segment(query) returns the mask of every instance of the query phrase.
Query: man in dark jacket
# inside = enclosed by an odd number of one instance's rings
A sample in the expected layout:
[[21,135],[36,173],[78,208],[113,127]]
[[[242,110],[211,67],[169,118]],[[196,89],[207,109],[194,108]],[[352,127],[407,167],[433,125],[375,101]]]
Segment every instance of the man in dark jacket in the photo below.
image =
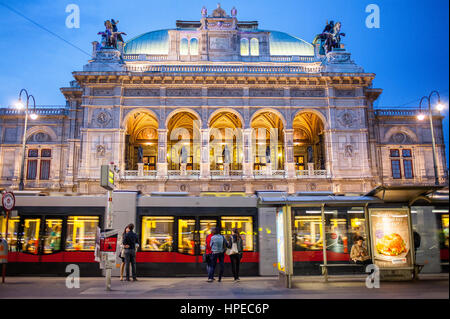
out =
[[126,280],[130,282],[130,262],[132,266],[132,273],[133,281],[137,281],[136,274],[136,245],[138,240],[137,235],[133,232],[134,226],[133,224],[129,224],[126,229],[126,233],[123,237],[123,241],[122,243],[124,247],[125,262],[126,276]]

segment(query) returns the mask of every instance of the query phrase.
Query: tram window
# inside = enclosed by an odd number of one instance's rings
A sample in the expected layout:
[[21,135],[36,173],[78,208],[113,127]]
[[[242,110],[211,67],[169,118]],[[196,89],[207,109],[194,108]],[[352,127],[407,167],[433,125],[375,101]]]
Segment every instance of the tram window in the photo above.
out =
[[[8,221],[8,237],[7,235],[8,249],[9,251],[13,252],[17,251],[17,235],[20,221],[20,217],[10,217]],[[5,238],[6,232],[6,216],[0,216],[0,236],[1,238]]]
[[440,244],[442,248],[447,249],[449,248],[449,214],[442,214],[441,217],[442,226],[440,240]]
[[365,239],[367,244],[366,226],[365,219],[364,209],[355,207],[350,210],[347,211],[347,215],[349,219],[348,236],[349,234],[349,247],[353,246],[354,240],[357,236],[361,236]]
[[95,248],[95,241],[96,233],[99,222],[99,216],[68,216],[67,226],[66,251],[93,251]]
[[220,232],[228,238],[231,235],[234,228],[237,228],[243,240],[243,245],[244,251],[254,251],[254,243],[255,241],[253,227],[253,217],[235,216],[225,216],[221,218],[221,229],[223,230]]
[[34,219],[29,219],[27,217],[24,221],[24,230],[22,240],[22,251],[34,254],[38,254],[40,224],[41,220],[40,218]]
[[60,219],[46,219],[46,226],[44,234],[44,254],[49,254],[61,250],[61,240],[62,220]]
[[206,237],[211,233],[212,229],[213,228],[217,227],[217,221],[214,219],[200,219],[200,232],[199,230],[200,236],[200,253],[202,254],[205,252],[206,248]]
[[194,249],[195,245],[194,236],[195,230],[195,226],[196,222],[195,219],[178,219],[178,252],[186,254],[194,255],[195,251]]
[[340,212],[336,210],[329,210],[325,212],[325,216],[326,224],[325,222],[326,237],[326,241],[327,251],[335,253],[345,254],[349,253],[348,241],[347,226],[347,220],[345,212]]
[[142,218],[142,232],[141,243],[142,251],[165,251],[169,252],[173,250],[173,231],[174,217],[149,217],[147,216]]
[[321,251],[323,248],[323,235],[321,219],[321,210],[308,210],[306,211],[301,211],[296,214],[294,221],[294,229],[293,233],[294,239],[294,250],[299,251]]

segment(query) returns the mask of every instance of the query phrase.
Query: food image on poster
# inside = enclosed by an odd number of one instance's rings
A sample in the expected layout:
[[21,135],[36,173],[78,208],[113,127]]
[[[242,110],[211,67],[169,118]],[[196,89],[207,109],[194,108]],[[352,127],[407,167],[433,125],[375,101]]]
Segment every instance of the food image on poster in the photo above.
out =
[[370,215],[371,221],[373,248],[373,253],[376,264],[381,267],[405,267],[410,266],[411,262],[410,241],[410,236],[408,220],[408,212],[405,210],[373,210]]

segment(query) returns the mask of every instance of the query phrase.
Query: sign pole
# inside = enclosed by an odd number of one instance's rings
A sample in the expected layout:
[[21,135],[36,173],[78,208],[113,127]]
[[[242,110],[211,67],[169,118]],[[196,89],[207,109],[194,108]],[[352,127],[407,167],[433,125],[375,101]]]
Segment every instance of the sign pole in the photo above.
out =
[[[5,240],[7,244],[8,242],[8,232],[9,218],[10,212],[8,209],[6,212],[6,223],[5,236]],[[6,267],[6,263],[3,263],[2,266],[2,283],[5,283]]]

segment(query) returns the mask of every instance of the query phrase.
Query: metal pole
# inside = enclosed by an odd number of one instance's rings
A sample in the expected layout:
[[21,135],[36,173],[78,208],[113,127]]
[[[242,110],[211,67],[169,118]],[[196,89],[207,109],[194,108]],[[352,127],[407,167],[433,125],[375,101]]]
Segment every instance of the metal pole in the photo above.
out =
[[20,175],[19,190],[23,190],[24,188],[24,168],[25,158],[26,138],[27,127],[28,115],[28,106],[29,100],[27,96],[27,100],[25,114],[25,120],[23,136],[22,147],[22,153],[21,164]]
[[[106,289],[107,291],[111,291],[111,268],[106,268]],[[109,263],[109,261],[108,259],[105,263],[105,264]]]
[[436,146],[435,143],[434,130],[433,123],[431,106],[430,99],[428,99],[429,118],[430,122],[431,131],[432,143],[432,148],[433,162],[435,181],[435,185],[439,185],[439,180],[437,166]]
[[327,253],[326,238],[325,219],[324,204],[322,204],[321,209],[321,216],[322,226],[321,224],[322,230],[322,234],[323,254],[323,260],[324,264],[323,273],[325,277],[325,281],[328,281],[328,277],[327,258]]

